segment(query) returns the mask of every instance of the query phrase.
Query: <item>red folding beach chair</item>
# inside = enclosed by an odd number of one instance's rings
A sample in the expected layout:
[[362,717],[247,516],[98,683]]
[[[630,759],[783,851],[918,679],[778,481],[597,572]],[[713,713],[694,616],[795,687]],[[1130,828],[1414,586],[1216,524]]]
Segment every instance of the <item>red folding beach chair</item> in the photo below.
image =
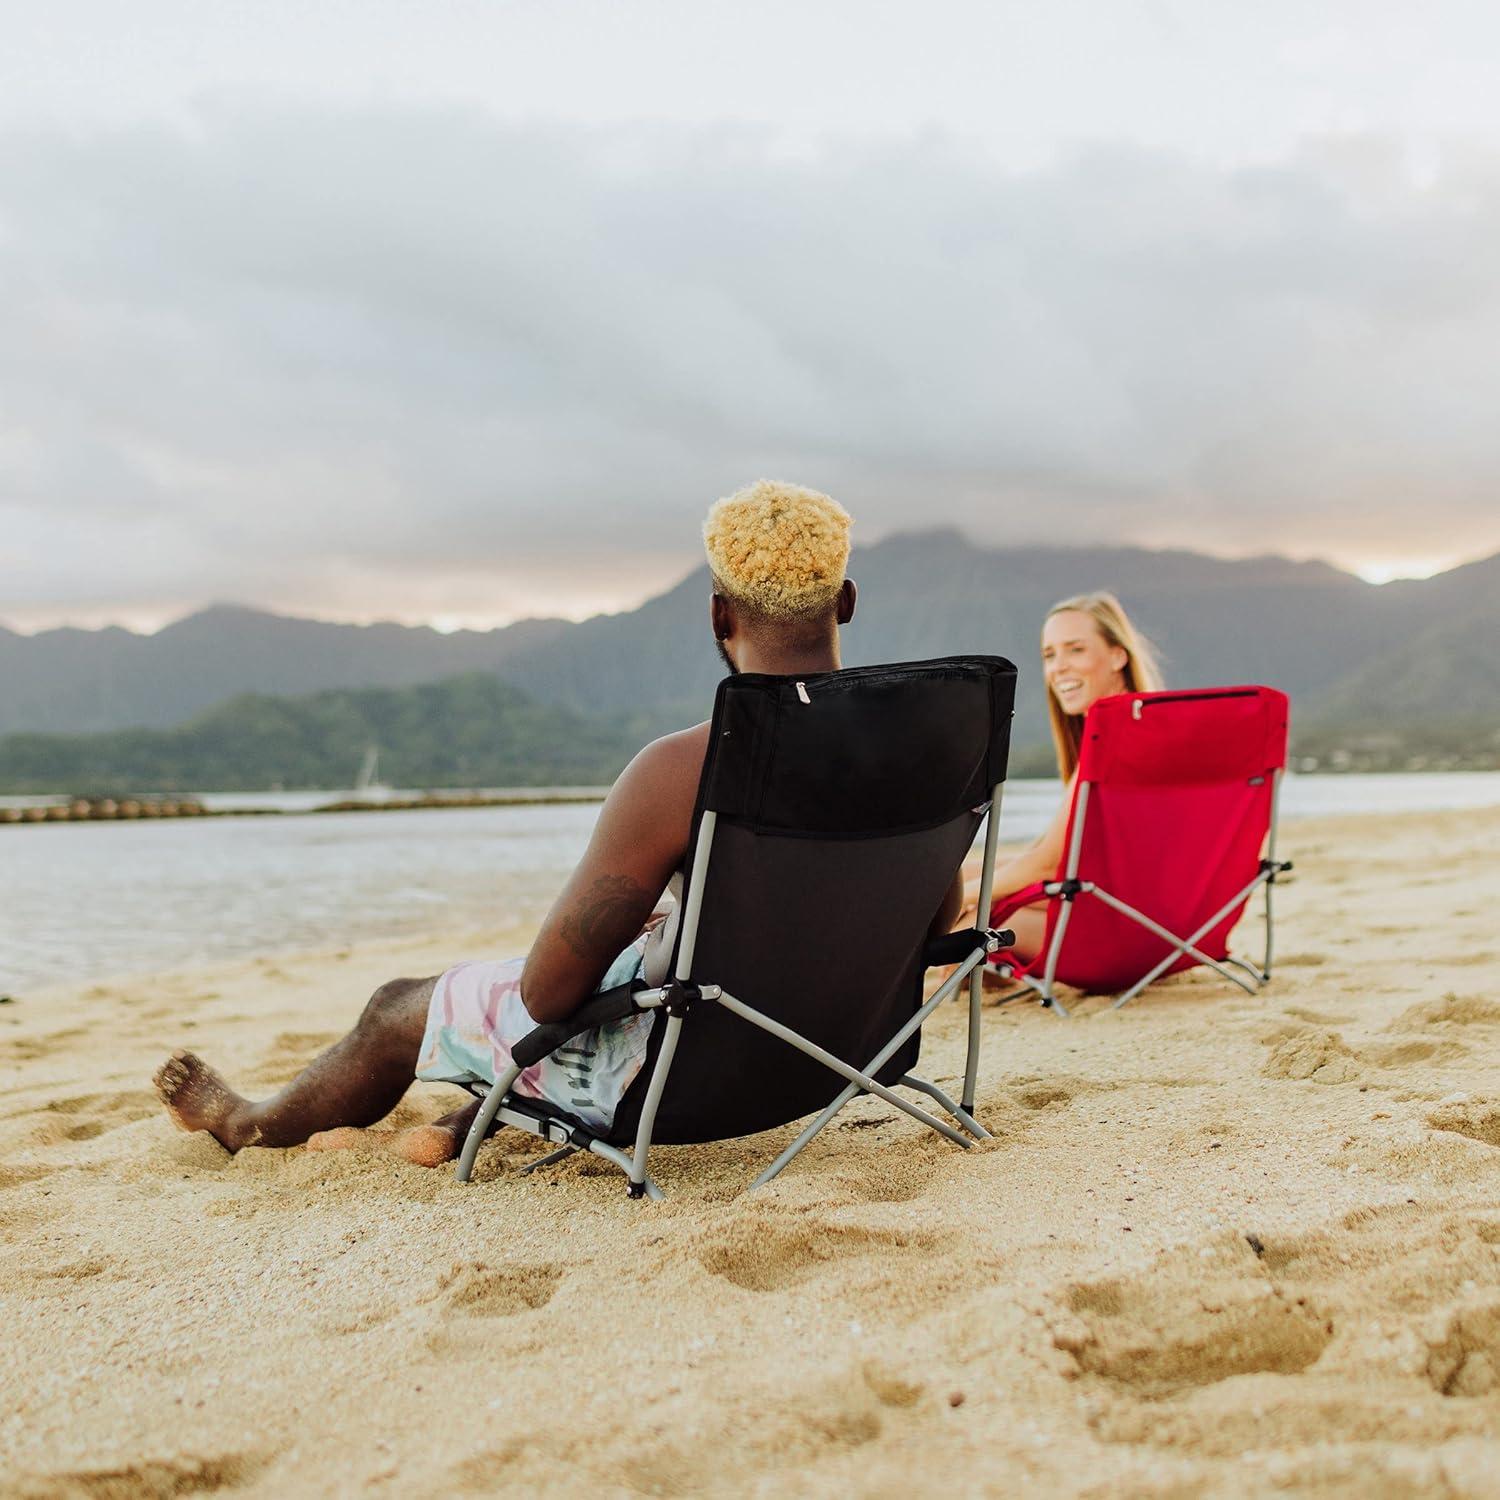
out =
[[[1119,694],[1095,701],[1085,719],[1075,789],[1058,877],[1004,896],[991,910],[992,927],[1029,903],[1050,897],[1044,941],[1039,956],[1027,963],[997,954],[996,971],[1037,993],[1043,1004],[1066,1016],[1054,993],[1057,982],[1091,992],[1119,992],[1113,1004],[1120,1007],[1160,976],[1203,964],[1252,994],[1271,977],[1273,884],[1292,865],[1275,860],[1277,800],[1286,760],[1288,698],[1265,686]],[[1265,952],[1259,966],[1228,953],[1228,936],[1258,885],[1265,889]]]

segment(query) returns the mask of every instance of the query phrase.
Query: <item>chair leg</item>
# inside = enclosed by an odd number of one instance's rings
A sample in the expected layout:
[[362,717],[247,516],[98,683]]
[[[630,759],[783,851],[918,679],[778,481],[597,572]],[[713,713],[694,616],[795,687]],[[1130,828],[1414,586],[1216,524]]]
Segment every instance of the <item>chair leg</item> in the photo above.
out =
[[479,1150],[505,1097],[522,1070],[513,1065],[498,1078],[486,1097],[469,1131],[456,1168],[456,1179],[464,1184],[470,1182],[475,1159]]
[[529,1175],[538,1169],[555,1163],[577,1152],[579,1148],[571,1145],[565,1145],[527,1164],[520,1169],[521,1175]]
[[967,1047],[962,1092],[963,1109],[972,1111],[975,1101],[980,1043],[981,1039],[983,964],[971,971],[968,982],[968,1028]]
[[646,1198],[652,1201],[662,1201],[666,1196],[649,1174],[643,1174],[639,1181],[639,1191],[633,1174],[635,1167],[634,1159],[622,1150],[604,1142],[594,1141],[588,1147],[591,1153],[608,1160],[621,1168],[627,1174],[629,1195],[633,1198]]
[[1264,958],[1261,967],[1263,983],[1270,981],[1273,950],[1273,904],[1272,895],[1274,880],[1267,878],[1264,895],[1264,914],[1265,936]]
[[800,1131],[794,1139],[750,1184],[750,1191],[762,1186],[777,1176],[836,1115],[851,1100],[860,1092],[858,1086],[850,1084],[819,1115]]
[[681,1015],[669,1015],[639,1121],[633,1156],[627,1160],[628,1192],[631,1197],[651,1196],[647,1159],[657,1111],[671,1067],[683,1022]]
[[922,1093],[933,1099],[977,1139],[991,1139],[991,1134],[973,1118],[969,1110],[959,1105],[937,1086],[914,1075],[906,1074],[900,1080],[901,1085]]

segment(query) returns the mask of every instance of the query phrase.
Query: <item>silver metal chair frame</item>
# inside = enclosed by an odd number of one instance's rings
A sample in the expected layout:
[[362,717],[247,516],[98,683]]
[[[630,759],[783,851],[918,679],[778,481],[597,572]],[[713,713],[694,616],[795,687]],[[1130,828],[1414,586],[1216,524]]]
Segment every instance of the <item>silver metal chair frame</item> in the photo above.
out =
[[[694,983],[694,1003],[716,1003],[821,1063],[846,1081],[846,1086],[751,1183],[753,1189],[773,1179],[860,1093],[876,1096],[964,1149],[990,1135],[974,1117],[981,1025],[982,963],[1001,946],[993,936],[984,947],[977,946],[861,1070],[711,983]],[[563,1118],[538,1119],[517,1109],[511,1090],[522,1069],[513,1065],[489,1089],[467,1137],[456,1168],[459,1182],[470,1182],[478,1149],[495,1123],[510,1125],[557,1144],[558,1148],[522,1169],[528,1172],[584,1148],[626,1171],[631,1196],[659,1199],[664,1195],[647,1170],[653,1128],[685,1016],[669,1013],[642,1109],[632,1154],[595,1138],[583,1126]],[[931,1099],[957,1123],[958,1129],[877,1081],[873,1075],[967,979],[969,995],[967,1047],[961,1103],[954,1101],[936,1085],[907,1073],[898,1083]],[[677,984],[689,985],[717,818],[713,811],[705,811],[700,820],[675,967]],[[993,788],[986,819],[979,912],[990,910],[1003,782]],[[672,986],[638,992],[634,1002],[640,1010],[660,1008],[667,1002]]]

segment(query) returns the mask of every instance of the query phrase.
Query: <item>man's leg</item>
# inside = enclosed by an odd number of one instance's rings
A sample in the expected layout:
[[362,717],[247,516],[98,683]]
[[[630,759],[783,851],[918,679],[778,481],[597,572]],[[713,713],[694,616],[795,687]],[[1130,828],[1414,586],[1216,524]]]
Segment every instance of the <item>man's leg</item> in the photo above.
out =
[[312,1134],[342,1126],[367,1126],[389,1114],[413,1081],[435,978],[393,980],[376,990],[353,1030],[314,1060],[297,1078],[269,1100],[254,1104],[232,1091],[217,1072],[191,1052],[176,1052],[158,1071],[153,1081],[171,1116],[184,1130],[206,1130],[232,1153],[247,1145],[284,1147],[302,1144]]

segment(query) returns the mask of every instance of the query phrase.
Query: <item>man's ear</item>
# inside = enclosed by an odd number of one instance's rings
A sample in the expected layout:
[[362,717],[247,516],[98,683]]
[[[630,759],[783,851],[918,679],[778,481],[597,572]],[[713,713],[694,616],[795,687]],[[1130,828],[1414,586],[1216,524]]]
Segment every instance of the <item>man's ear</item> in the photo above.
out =
[[837,623],[842,626],[850,622],[855,614],[857,598],[857,587],[853,580],[846,578],[841,587],[837,598],[836,613]]
[[721,594],[714,592],[711,596],[711,605],[710,609],[712,629],[715,639],[722,642],[730,639],[734,633],[734,624],[733,613],[728,600]]

